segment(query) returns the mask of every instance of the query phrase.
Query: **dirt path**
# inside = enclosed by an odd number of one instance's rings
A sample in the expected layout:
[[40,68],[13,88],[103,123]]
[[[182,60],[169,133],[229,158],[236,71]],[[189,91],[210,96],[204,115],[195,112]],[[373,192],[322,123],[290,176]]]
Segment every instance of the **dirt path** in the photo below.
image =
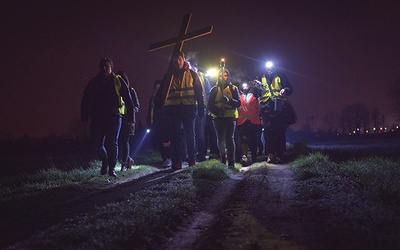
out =
[[190,249],[195,242],[207,228],[211,225],[219,211],[227,201],[232,192],[244,177],[243,173],[237,173],[239,174],[232,175],[230,179],[226,180],[221,183],[221,186],[206,205],[204,210],[198,213],[193,216],[192,222],[187,225],[182,226],[178,232],[167,243],[163,248],[172,250],[179,249]]
[[217,206],[209,206],[195,217],[191,224],[183,228],[174,238],[170,239],[167,249],[338,249],[336,243],[326,233],[324,222],[320,223],[326,215],[324,210],[313,207],[311,212],[310,207],[294,199],[294,183],[291,172],[286,165],[277,165],[263,164],[269,171],[267,175],[262,171],[249,171],[245,174],[239,173],[234,180],[227,181],[214,197],[211,202]]

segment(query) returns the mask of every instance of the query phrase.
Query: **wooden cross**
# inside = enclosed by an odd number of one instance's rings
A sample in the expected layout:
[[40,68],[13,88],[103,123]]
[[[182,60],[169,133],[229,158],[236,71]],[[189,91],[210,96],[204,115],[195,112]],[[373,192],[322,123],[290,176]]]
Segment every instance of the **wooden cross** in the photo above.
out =
[[193,14],[189,13],[184,16],[180,29],[178,36],[174,38],[168,39],[164,41],[156,43],[150,45],[149,52],[169,46],[175,44],[174,50],[173,50],[168,69],[166,74],[160,87],[160,96],[161,98],[159,106],[164,106],[166,99],[170,89],[173,77],[174,67],[173,56],[177,51],[182,50],[183,44],[184,42],[206,35],[210,34],[212,32],[213,26],[210,26],[187,34],[189,23],[192,15]]

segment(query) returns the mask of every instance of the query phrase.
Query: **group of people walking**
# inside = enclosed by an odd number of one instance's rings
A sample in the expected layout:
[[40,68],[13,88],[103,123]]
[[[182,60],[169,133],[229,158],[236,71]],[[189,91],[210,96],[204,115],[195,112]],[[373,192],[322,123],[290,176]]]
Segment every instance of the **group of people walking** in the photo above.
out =
[[[266,154],[268,163],[281,163],[286,160],[286,128],[293,123],[288,117],[294,115],[286,112],[287,108],[290,104],[286,98],[293,93],[293,89],[284,73],[275,71],[273,67],[268,65],[264,75],[259,79],[243,83],[233,82],[231,74],[222,61],[215,84],[205,77],[203,72],[198,71],[196,62],[190,59],[186,61],[183,51],[177,51],[172,58],[174,66],[170,88],[166,96],[162,96],[162,91],[154,91],[149,107],[148,117],[147,121],[155,131],[155,139],[164,161],[163,167],[182,168],[182,162],[187,161],[189,166],[195,165],[197,161],[203,161],[207,158],[213,158],[218,157],[221,163],[226,164],[230,168],[234,168],[235,161],[246,165],[256,162],[258,154]],[[165,79],[155,81],[155,87],[170,83]],[[165,125],[166,121],[170,122],[167,129]],[[247,156],[250,149],[251,157]]]
[[[209,158],[219,158],[220,162],[232,169],[238,160],[244,165],[256,162],[258,154],[267,154],[267,162],[280,163],[285,160],[286,142],[286,128],[293,123],[293,114],[288,114],[286,106],[290,106],[287,97],[294,91],[284,73],[276,72],[272,66],[267,66],[265,74],[259,79],[242,83],[233,82],[231,74],[222,61],[214,84],[198,69],[196,61],[186,61],[183,51],[176,51],[172,57],[172,67],[162,80],[156,80],[153,85],[153,93],[150,100],[147,115],[147,124],[151,127],[155,144],[160,151],[164,167],[175,169],[182,169],[182,163],[186,161],[190,167]],[[135,114],[140,108],[138,97],[124,72],[113,73],[114,65],[110,58],[102,58],[99,65],[100,72],[90,80],[85,89],[81,104],[81,118],[83,122],[91,121],[90,129],[94,147],[99,158],[102,162],[101,175],[116,176],[115,165],[120,160],[122,170],[128,169],[134,162],[129,155],[129,137],[135,133]],[[248,152],[252,153],[250,158]]]

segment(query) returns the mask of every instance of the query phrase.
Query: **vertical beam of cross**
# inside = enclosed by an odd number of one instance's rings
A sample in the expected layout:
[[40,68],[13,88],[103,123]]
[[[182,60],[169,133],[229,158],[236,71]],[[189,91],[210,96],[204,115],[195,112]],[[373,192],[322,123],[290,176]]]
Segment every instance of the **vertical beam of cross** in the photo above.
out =
[[210,26],[187,34],[189,23],[192,15],[193,14],[189,13],[184,16],[180,29],[178,36],[161,42],[150,45],[149,52],[169,46],[175,44],[174,49],[172,53],[168,69],[166,74],[163,79],[160,89],[160,96],[161,98],[159,106],[164,106],[167,97],[172,83],[174,67],[173,56],[175,54],[182,49],[184,42],[190,40],[194,39],[198,37],[206,35],[211,33],[213,26]]

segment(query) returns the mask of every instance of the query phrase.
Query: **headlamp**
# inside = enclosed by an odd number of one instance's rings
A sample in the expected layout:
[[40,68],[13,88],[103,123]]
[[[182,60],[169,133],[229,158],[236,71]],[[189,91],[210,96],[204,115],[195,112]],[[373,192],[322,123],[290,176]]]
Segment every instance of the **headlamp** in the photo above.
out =
[[221,58],[220,63],[220,68],[224,68],[225,66],[225,58]]
[[273,63],[271,61],[267,61],[265,65],[265,67],[269,69],[273,67]]

